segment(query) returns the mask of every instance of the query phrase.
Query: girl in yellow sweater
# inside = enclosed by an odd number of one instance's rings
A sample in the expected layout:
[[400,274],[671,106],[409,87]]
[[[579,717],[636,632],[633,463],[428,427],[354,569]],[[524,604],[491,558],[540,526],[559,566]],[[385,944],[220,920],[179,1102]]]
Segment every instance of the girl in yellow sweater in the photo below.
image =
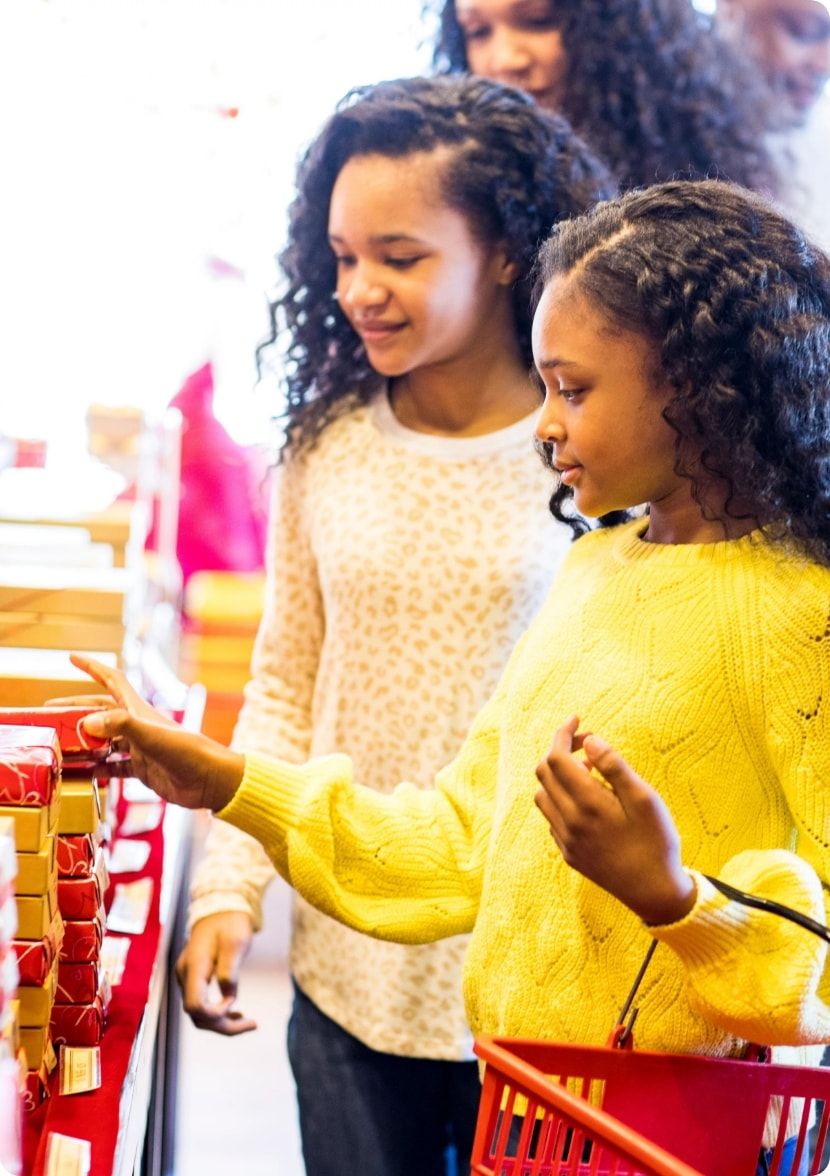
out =
[[[115,672],[83,658],[75,659],[113,694],[113,710],[86,722],[91,732],[128,736],[137,772],[164,797],[190,807],[207,807],[259,838],[279,871],[318,908],[372,935],[412,943],[471,931],[465,974],[465,1004],[474,1031],[603,1044],[649,943],[662,941],[639,995],[638,1044],[644,1048],[734,1056],[746,1040],[799,1049],[806,1060],[830,1035],[825,945],[795,925],[726,898],[706,876],[785,903],[826,922],[821,884],[830,877],[830,261],[763,200],[723,183],[677,181],[613,200],[559,227],[541,254],[541,296],[534,320],[534,360],[547,394],[537,424],[537,441],[555,477],[552,511],[582,533],[459,754],[427,792],[402,783],[389,795],[361,788],[342,754],[298,766],[255,754],[243,756],[164,723]],[[645,504],[648,510],[610,530],[589,530],[583,520]]]

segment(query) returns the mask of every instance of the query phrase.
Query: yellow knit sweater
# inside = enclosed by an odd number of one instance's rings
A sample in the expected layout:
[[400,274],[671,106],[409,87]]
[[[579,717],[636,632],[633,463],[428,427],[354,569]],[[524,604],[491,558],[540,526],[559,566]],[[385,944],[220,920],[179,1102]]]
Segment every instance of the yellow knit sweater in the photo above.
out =
[[[403,783],[387,795],[358,786],[346,756],[327,756],[298,766],[250,754],[241,788],[219,816],[259,838],[279,870],[311,903],[371,935],[415,943],[473,930],[464,978],[467,1010],[473,1031],[601,1044],[606,1039],[653,935],[661,942],[638,997],[637,1041],[642,1048],[722,1054],[735,1052],[741,1039],[792,1046],[830,1040],[824,943],[787,921],[728,901],[701,876],[708,873],[826,920],[821,883],[830,867],[830,572],[764,541],[759,534],[716,544],[665,546],[642,541],[643,521],[589,534],[574,545],[543,608],[515,650],[494,696],[479,715],[460,753],[426,792]],[[688,916],[672,926],[646,928],[624,905],[565,865],[534,802],[535,770],[559,724],[571,713],[611,743],[663,795],[681,834],[684,863],[697,877],[697,902]]]

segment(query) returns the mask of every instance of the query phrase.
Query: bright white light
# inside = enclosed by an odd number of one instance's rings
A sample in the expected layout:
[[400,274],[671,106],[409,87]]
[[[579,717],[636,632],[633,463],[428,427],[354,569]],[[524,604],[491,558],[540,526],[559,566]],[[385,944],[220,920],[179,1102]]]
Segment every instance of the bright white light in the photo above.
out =
[[[266,327],[263,292],[274,283],[273,255],[279,246],[298,153],[351,84],[424,71],[419,0],[326,0],[300,4],[271,0],[1,0],[0,87],[4,118],[4,184],[2,347],[0,351],[0,432],[47,437],[57,447],[82,444],[87,403],[134,403],[156,411],[174,394],[184,375],[212,355],[217,369],[217,414],[240,440],[256,440],[276,406],[255,396],[253,352]],[[227,262],[228,277],[211,277],[210,257]]]

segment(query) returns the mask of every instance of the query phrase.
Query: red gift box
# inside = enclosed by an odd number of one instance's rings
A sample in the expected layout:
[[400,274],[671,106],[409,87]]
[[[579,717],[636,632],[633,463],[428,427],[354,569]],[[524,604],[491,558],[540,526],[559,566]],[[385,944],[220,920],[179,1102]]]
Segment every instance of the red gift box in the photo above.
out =
[[82,720],[90,714],[106,709],[98,706],[45,706],[34,708],[18,708],[14,707],[0,708],[0,724],[52,728],[57,732],[61,752],[64,757],[72,756],[90,758],[89,752],[108,752],[110,748],[110,738],[88,734],[82,727]]
[[57,989],[55,1003],[81,1005],[93,1003],[100,989],[102,978],[98,962],[86,962],[82,963],[60,963],[58,969]]
[[17,960],[21,985],[40,986],[44,984],[51,969],[61,950],[64,936],[64,925],[60,913],[56,912],[48,933],[42,939],[36,940],[13,939],[12,944]]
[[92,918],[102,905],[108,882],[107,870],[103,851],[99,850],[95,860],[92,873],[85,877],[57,878],[57,895],[58,907],[65,920],[83,920]]
[[103,825],[95,833],[85,834],[62,834],[57,837],[57,868],[59,877],[89,877],[93,870],[97,852],[103,840]]
[[106,917],[103,908],[96,913],[94,918],[86,920],[73,920],[64,922],[64,936],[59,956],[61,962],[81,962],[96,961],[100,958],[101,946],[106,924]]
[[25,1112],[33,1112],[49,1095],[49,1076],[56,1064],[56,1056],[50,1045],[40,1067],[36,1070],[30,1070],[26,1072],[25,1084],[23,1092],[23,1106]]
[[26,807],[49,806],[60,779],[61,753],[56,731],[48,727],[36,731],[29,727],[0,725],[0,804]]
[[99,990],[92,1002],[84,1004],[57,1004],[53,1005],[50,1027],[53,1043],[74,1046],[93,1046],[100,1043],[105,1027],[108,1002],[108,991]]

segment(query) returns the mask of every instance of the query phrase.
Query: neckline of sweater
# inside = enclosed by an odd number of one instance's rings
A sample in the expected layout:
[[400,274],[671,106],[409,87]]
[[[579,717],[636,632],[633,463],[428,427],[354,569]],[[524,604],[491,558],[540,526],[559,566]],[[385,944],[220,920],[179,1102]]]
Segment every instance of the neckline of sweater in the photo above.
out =
[[771,546],[762,529],[756,529],[739,538],[703,543],[671,544],[650,542],[642,538],[648,526],[648,517],[640,517],[606,532],[598,531],[595,535],[607,534],[613,546],[614,555],[619,562],[626,563],[651,561],[673,566],[713,565],[746,558],[750,552],[770,552]]
[[419,432],[404,425],[396,418],[389,402],[387,391],[383,389],[370,403],[372,422],[380,433],[394,442],[422,455],[462,461],[503,451],[521,444],[525,445],[529,454],[532,450],[534,413],[523,418],[511,425],[490,433],[468,437],[453,437]]

